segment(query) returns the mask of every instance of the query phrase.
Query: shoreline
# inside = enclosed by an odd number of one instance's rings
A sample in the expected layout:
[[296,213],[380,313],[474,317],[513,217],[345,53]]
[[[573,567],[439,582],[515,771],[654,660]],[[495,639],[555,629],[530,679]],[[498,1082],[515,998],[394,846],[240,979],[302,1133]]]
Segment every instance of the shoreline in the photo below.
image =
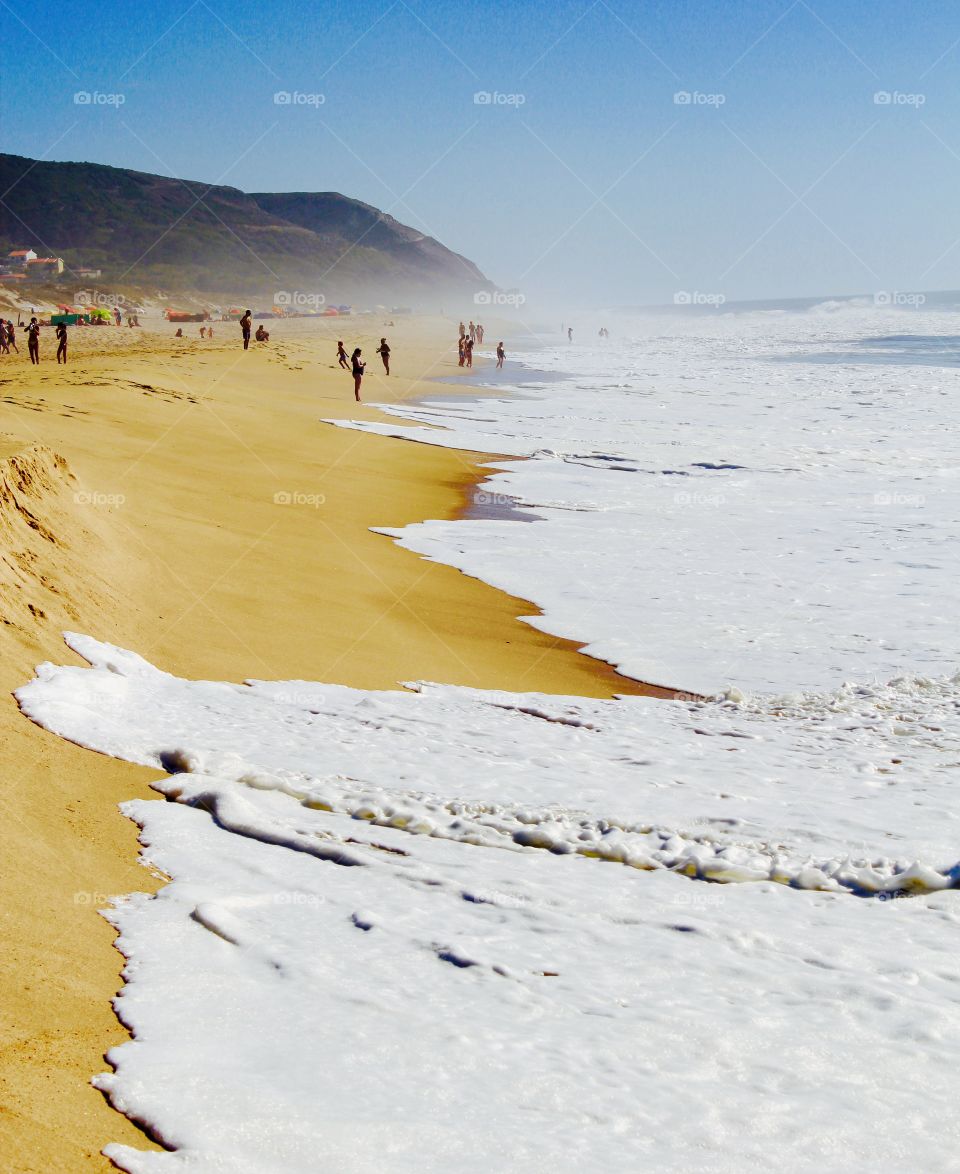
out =
[[[538,610],[444,565],[428,563],[367,528],[455,515],[483,473],[474,455],[317,426],[322,415],[355,416],[361,412],[329,360],[337,334],[279,329],[269,347],[247,356],[218,337],[213,347],[148,332],[133,338],[94,334],[67,369],[57,369],[46,346],[41,367],[2,362],[4,451],[31,455],[20,472],[10,472],[3,550],[22,556],[0,592],[7,622],[0,632],[5,693],[26,682],[42,659],[79,663],[61,642],[62,630],[78,630],[132,648],[177,675],[229,681],[250,678],[327,680],[369,688],[396,688],[401,680],[430,679],[494,688],[605,696],[642,690],[569,642],[544,635],[516,618]],[[7,859],[24,862],[5,876],[6,984],[12,1021],[0,1068],[6,1106],[3,1147],[16,1171],[112,1167],[98,1152],[110,1140],[146,1146],[145,1134],[110,1108],[88,1079],[106,1066],[101,1054],[127,1035],[110,1008],[122,965],[111,928],[96,912],[111,894],[155,889],[160,882],[139,864],[135,826],[116,809],[119,801],[140,796],[161,801],[147,785],[157,772],[108,760],[51,737],[24,719],[7,696],[0,773],[5,782]],[[411,399],[442,362],[443,324],[415,321],[389,331],[416,378],[367,376],[368,397]],[[323,500],[297,506],[297,495]]]

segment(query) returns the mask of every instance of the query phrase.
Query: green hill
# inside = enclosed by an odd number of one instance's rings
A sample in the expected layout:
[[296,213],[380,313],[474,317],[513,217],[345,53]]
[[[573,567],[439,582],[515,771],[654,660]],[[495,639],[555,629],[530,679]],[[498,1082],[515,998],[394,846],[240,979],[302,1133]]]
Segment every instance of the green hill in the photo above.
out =
[[474,264],[436,241],[368,205],[336,193],[244,193],[236,189],[87,163],[50,163],[0,153],[0,243],[12,248],[32,248],[42,256],[61,256],[68,268],[83,266],[103,270],[101,282],[217,294],[229,292],[267,299],[279,291],[321,294],[329,301],[426,302],[434,306],[438,297],[465,297],[494,288]]

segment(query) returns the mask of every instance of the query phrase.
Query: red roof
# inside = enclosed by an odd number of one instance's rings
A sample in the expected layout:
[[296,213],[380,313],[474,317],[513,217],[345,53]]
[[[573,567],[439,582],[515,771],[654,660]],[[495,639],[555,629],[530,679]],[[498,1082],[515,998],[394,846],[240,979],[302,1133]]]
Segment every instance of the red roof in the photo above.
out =
[[8,255],[11,257],[25,256],[34,250],[17,250],[11,251]]

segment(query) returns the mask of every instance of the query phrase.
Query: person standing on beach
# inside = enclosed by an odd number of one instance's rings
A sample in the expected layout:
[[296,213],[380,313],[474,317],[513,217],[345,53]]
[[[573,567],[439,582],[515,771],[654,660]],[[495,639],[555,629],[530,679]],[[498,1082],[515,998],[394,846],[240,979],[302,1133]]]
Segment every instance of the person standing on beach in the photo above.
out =
[[252,316],[251,310],[247,309],[240,320],[243,342],[243,349],[248,351],[251,332]]
[[16,343],[15,327],[12,320],[7,320],[6,329],[6,341],[9,354],[9,348],[11,348],[19,355],[19,350]]
[[496,366],[498,369],[503,367],[505,356],[503,341],[498,342],[496,353],[497,355],[497,361]]
[[36,317],[32,317],[27,327],[28,343],[28,348],[31,364],[39,364],[39,339],[40,327]]
[[572,326],[567,329],[568,341],[572,343],[573,331]]
[[390,348],[385,338],[381,338],[380,342],[381,344],[376,353],[380,354],[384,367],[385,373],[388,377],[390,373],[389,367],[390,355]]
[[474,341],[471,337],[464,340],[465,364],[467,368],[472,368]]
[[57,363],[67,364],[67,347],[68,343],[67,334],[67,327],[64,322],[60,322],[56,328],[56,336],[58,340],[58,348],[56,353]]
[[338,348],[338,362],[340,367],[344,369],[350,369],[350,364],[348,360],[348,357],[344,348],[344,344],[342,340],[338,340],[337,346]]
[[351,355],[352,371],[355,383],[355,397],[357,402],[361,402],[360,391],[362,379],[366,363],[360,359],[362,352],[358,346]]
[[476,327],[473,321],[471,320],[468,327],[468,331],[471,342],[475,341],[476,335]]
[[477,323],[476,329],[477,341],[482,345],[483,341],[484,329],[481,324]]
[[460,320],[459,327],[459,336],[461,340],[465,337],[465,328],[464,323]]
[[9,354],[9,347],[8,338],[5,319],[0,318],[0,353],[4,353]]

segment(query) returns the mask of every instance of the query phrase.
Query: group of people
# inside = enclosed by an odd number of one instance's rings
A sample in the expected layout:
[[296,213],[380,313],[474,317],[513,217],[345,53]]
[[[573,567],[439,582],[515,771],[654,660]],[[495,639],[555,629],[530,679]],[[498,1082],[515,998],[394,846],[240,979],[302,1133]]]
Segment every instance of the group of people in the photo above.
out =
[[[343,341],[338,339],[338,364],[340,368],[350,370],[354,378],[356,402],[361,402],[360,390],[366,365],[366,361],[362,359],[362,351],[361,347],[356,347],[348,358]],[[385,375],[390,376],[390,358],[391,350],[385,337],[381,337],[380,344],[375,353],[381,356]]]
[[12,320],[5,320],[0,317],[0,353],[9,354],[12,348],[15,352],[19,354],[19,349],[16,343],[16,329]]
[[[484,325],[470,321],[466,328],[462,320],[459,324],[458,354],[460,367],[472,368],[474,347],[476,343],[482,344],[484,335]],[[496,350],[497,360],[496,367],[502,369],[505,357],[504,343],[499,341]]]

